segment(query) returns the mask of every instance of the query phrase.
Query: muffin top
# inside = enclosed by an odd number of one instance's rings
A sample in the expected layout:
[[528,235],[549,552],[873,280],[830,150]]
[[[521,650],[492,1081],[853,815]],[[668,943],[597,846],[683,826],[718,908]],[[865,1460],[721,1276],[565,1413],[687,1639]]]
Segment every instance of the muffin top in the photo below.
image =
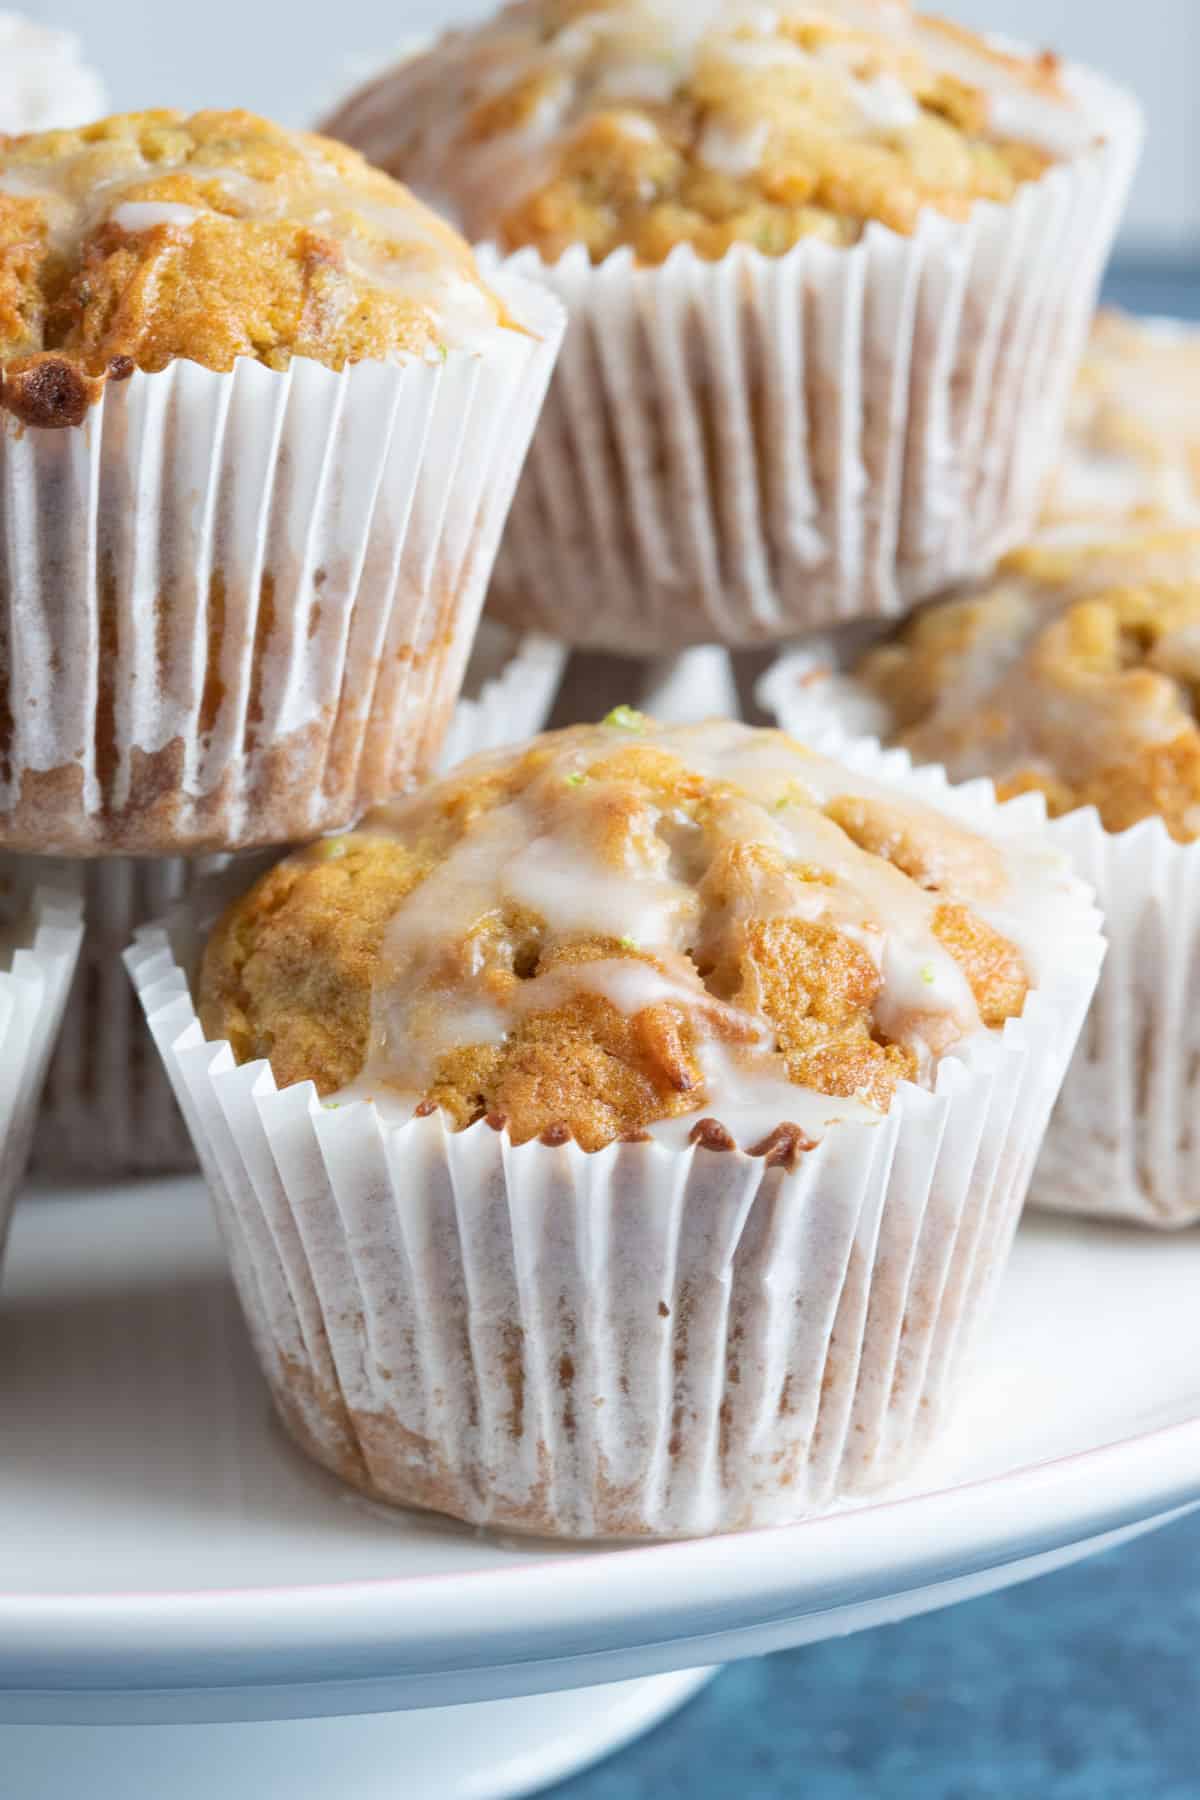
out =
[[105,111],[104,87],[98,75],[83,62],[78,39],[71,33],[48,27],[8,11],[0,11],[0,132],[39,130],[79,124]]
[[0,401],[28,424],[79,424],[104,378],[162,369],[179,357],[225,372],[242,356],[282,370],[297,356],[335,367],[364,359],[443,358],[449,347],[470,347],[506,322],[502,305],[481,282],[468,246],[403,188],[340,144],[283,129],[244,112],[159,112],[116,117],[79,129],[0,139]]
[[1116,832],[1158,815],[1178,842],[1200,839],[1200,530],[1126,532],[1112,540],[1029,548],[1007,558],[991,585],[918,612],[894,639],[868,653],[855,674],[884,705],[883,731],[921,761],[943,762],[954,779],[996,777],[1002,797],[1030,789],[1043,791],[1054,815],[1094,804],[1106,828]]
[[940,1058],[1020,1013],[1037,973],[1029,926],[1059,860],[995,842],[898,792],[811,753],[783,734],[722,722],[666,729],[623,707],[602,724],[548,734],[512,751],[479,757],[349,833],[287,858],[230,909],[206,947],[198,1003],[206,1034],[231,1041],[239,1061],[268,1057],[281,1086],[310,1078],[324,1097],[442,1111],[455,1129],[487,1117],[516,1141],[576,1142],[588,1150],[647,1133],[792,1157],[835,1119],[877,1119],[903,1080],[933,1086]]
[[910,234],[925,207],[962,220],[977,200],[1005,201],[1059,157],[1087,148],[1093,133],[1049,56],[1033,59],[1002,52],[964,29],[914,13],[906,0],[829,0],[776,8],[730,0],[653,6],[642,0],[520,0],[483,27],[449,34],[428,54],[410,59],[351,97],[325,125],[460,220],[470,238],[490,238],[508,250],[532,244],[550,261],[578,242],[598,261],[625,245],[644,263],[658,264],[680,243],[715,259],[740,242],[775,256],[808,237],[851,245],[871,220]]
[[1170,324],[1142,321],[1110,311],[1098,316],[1072,398],[1067,441],[1047,499],[1044,522],[1049,527],[1087,523],[1200,522],[1200,331]]

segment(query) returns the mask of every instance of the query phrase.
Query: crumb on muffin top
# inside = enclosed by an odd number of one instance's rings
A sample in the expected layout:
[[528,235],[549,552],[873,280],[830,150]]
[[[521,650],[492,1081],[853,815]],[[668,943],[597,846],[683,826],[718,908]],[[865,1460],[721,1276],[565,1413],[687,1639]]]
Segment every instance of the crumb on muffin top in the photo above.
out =
[[1043,524],[1049,527],[1087,523],[1103,526],[1171,521],[1200,524],[1200,331],[1105,311],[1098,315],[1072,396],[1066,443],[1047,496]]
[[910,235],[926,207],[960,220],[979,199],[1003,202],[1057,159],[1086,148],[1093,134],[1051,58],[1004,53],[965,29],[914,13],[906,0],[825,0],[777,8],[734,0],[650,5],[641,0],[520,0],[483,27],[451,33],[432,50],[378,77],[335,112],[326,126],[458,218],[472,239],[491,238],[508,250],[532,244],[550,261],[578,242],[598,261],[625,245],[645,264],[659,264],[680,243],[713,260],[740,243],[774,256],[813,236],[838,245],[854,243],[871,220]]
[[360,360],[441,359],[449,347],[470,346],[507,322],[502,305],[480,281],[469,246],[402,187],[341,144],[273,125],[246,112],[155,112],[113,117],[79,129],[0,138],[0,402],[28,424],[80,424],[103,379],[162,369],[180,357],[226,372],[240,356],[283,370],[295,356],[337,367]]
[[482,756],[350,832],[285,859],[229,910],[206,946],[198,998],[205,1033],[231,1041],[239,1062],[266,1056],[281,1086],[311,1078],[324,1098],[394,1097],[442,1111],[456,1130],[485,1117],[507,1126],[514,1142],[575,1140],[588,1151],[672,1120],[714,1148],[767,1146],[788,1155],[835,1118],[878,1118],[903,1080],[933,1086],[939,1059],[969,1037],[1019,1015],[1036,976],[1018,943],[1010,852],[940,813],[806,750],[783,734],[720,722],[668,729],[621,708],[604,723],[548,734],[515,751]]
[[854,673],[886,707],[887,734],[921,761],[943,762],[953,779],[993,776],[1003,797],[1033,789],[1044,793],[1054,816],[1092,805],[1114,833],[1157,815],[1177,842],[1200,840],[1200,530],[1128,531],[1113,539],[1031,547],[1006,558],[993,582],[967,595],[934,604],[915,615],[895,638],[869,652]]

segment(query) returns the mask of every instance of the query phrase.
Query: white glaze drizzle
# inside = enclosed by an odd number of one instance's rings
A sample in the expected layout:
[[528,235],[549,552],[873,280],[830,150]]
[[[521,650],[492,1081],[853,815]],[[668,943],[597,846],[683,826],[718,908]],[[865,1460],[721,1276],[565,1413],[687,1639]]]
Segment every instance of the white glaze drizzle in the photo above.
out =
[[[1121,586],[1159,581],[1169,586],[1200,582],[1200,534],[1190,533],[1157,549],[1153,534],[1143,540],[1132,530],[1122,545],[1098,528],[1075,527],[1080,555],[1075,568],[1053,583],[1013,574],[988,586],[973,627],[929,711],[902,739],[920,761],[940,762],[957,781],[1029,770],[1079,783],[1117,764],[1135,748],[1174,740],[1194,719],[1184,668],[1173,660],[1172,650],[1182,642],[1182,656],[1188,655],[1185,630],[1161,639],[1142,674],[1157,672],[1161,684],[1151,697],[1143,686],[1136,704],[1128,702],[1128,670],[1076,670],[1074,679],[1056,679],[1052,666],[1043,674],[1037,663],[1037,647],[1071,605]],[[1067,547],[1071,527],[1043,535]],[[895,728],[885,709],[877,735],[888,737]],[[978,729],[979,715],[986,714],[988,729]]]
[[[697,1029],[706,1084],[695,1108],[722,1118],[733,1104],[741,1117],[755,1113],[798,1124],[872,1113],[861,1101],[835,1101],[785,1081],[770,1022],[755,1013],[727,1007],[708,993],[686,951],[693,945],[700,905],[696,887],[721,845],[758,843],[783,855],[792,873],[762,884],[722,918],[800,917],[827,922],[865,947],[883,978],[874,1013],[880,1030],[916,1053],[920,1079],[932,1083],[939,1057],[983,1030],[967,979],[931,928],[942,901],[964,901],[984,917],[1002,918],[1019,949],[1032,937],[1031,923],[1012,887],[1009,865],[1036,870],[1042,889],[1061,862],[1043,848],[1003,851],[935,813],[782,738],[728,723],[699,727],[573,732],[521,793],[486,812],[399,906],[384,936],[368,1065],[353,1092],[420,1092],[431,1083],[437,1058],[449,1048],[500,1041],[522,1016],[558,1009],[581,991],[598,995],[626,1017],[663,1004],[681,1011]],[[623,791],[589,768],[634,741],[673,757],[717,787],[704,830],[661,812],[655,830],[622,838],[623,862],[604,861],[599,846]],[[923,833],[932,858],[947,874],[946,892],[927,892],[883,859],[859,848],[820,808],[846,795],[884,805],[897,828]],[[582,940],[610,940],[624,951],[586,961],[558,960],[521,981],[505,976],[500,989],[486,956],[469,949],[488,918],[529,919],[541,952]],[[435,789],[373,817],[370,829],[404,836],[437,795]],[[508,761],[508,754],[475,759],[479,778]],[[790,1112],[779,1114],[781,1090],[793,1101]]]
[[202,216],[204,209],[173,202],[131,201],[117,206],[111,214],[111,223],[132,235],[162,227],[186,230]]

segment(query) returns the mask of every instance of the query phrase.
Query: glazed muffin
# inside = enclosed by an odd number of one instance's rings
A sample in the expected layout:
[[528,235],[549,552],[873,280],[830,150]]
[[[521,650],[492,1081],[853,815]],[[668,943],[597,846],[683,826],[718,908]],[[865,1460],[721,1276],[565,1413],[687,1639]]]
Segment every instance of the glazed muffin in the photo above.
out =
[[1061,859],[1028,827],[1035,805],[942,808],[938,783],[833,763],[779,734],[723,723],[664,729],[624,707],[599,726],[573,728],[471,764],[345,835],[289,857],[232,905],[207,938],[192,1004],[175,958],[191,961],[186,920],[144,941],[129,963],[212,1182],[278,1407],[299,1443],[349,1481],[382,1498],[568,1537],[693,1532],[787,1520],[895,1478],[927,1436],[1004,1262],[1037,1142],[1094,982],[1099,952],[1094,916]]
[[1163,521],[1200,522],[1200,332],[1166,321],[1146,321],[1107,310],[1097,318],[1070,405],[1067,441],[1047,497],[1043,521],[1047,528],[1089,526],[1102,533],[1118,525]]
[[528,0],[394,68],[348,99],[326,125],[557,291],[572,315],[567,353],[503,549],[491,603],[500,616],[597,648],[652,653],[690,642],[764,643],[840,618],[901,611],[952,580],[988,567],[1030,524],[1139,138],[1136,112],[1119,92],[1046,56],[1024,56],[912,11],[902,0],[830,0],[805,8],[704,7],[694,16],[624,0]]
[[1059,841],[1103,906],[1110,948],[1095,1002],[1049,1133],[1032,1191],[1037,1204],[1168,1228],[1200,1221],[1200,1155],[1193,1124],[1200,1106],[1200,1026],[1195,1002],[1200,956],[1200,530],[1159,527],[1034,547],[1008,558],[990,584],[926,609],[843,677],[793,657],[771,674],[768,699],[790,728],[844,738],[866,733],[906,747],[916,760],[941,765],[958,781],[986,775],[1004,796],[1032,791],[1044,797]]
[[83,61],[80,44],[74,34],[39,24],[14,12],[0,12],[0,133],[13,133],[76,126],[106,111],[106,97],[100,76]]
[[242,114],[154,112],[0,142],[0,474],[14,496],[12,526],[0,544],[0,840],[16,848],[84,853],[217,849],[293,838],[346,821],[430,764],[454,705],[497,538],[562,325],[553,302],[509,283],[485,284],[466,245],[402,188],[343,147]]
[[993,584],[976,593],[928,608],[905,625],[898,637],[867,654],[856,676],[882,704],[889,740],[904,745],[917,761],[942,763],[955,780],[989,775],[1003,798],[1032,788],[1044,793],[1052,816],[1094,806],[1106,830],[1121,833],[1144,819],[1160,818],[1174,841],[1188,844],[1200,837],[1200,531],[1177,531],[1062,547],[1033,547],[1007,558]]

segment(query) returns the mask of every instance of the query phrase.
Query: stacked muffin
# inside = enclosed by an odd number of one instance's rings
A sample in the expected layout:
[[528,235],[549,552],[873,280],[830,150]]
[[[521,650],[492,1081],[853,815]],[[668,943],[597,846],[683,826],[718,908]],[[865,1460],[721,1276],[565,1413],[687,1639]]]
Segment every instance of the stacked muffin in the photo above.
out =
[[150,904],[184,889],[205,859],[288,842],[342,826],[430,769],[452,718],[502,524],[562,331],[554,299],[505,274],[484,282],[467,245],[394,182],[344,147],[243,114],[156,112],[0,141],[0,837],[23,879],[48,856],[85,860],[93,954],[55,1082],[46,1132],[62,1159],[90,1169],[174,1160],[179,1138],[162,1114],[163,1091],[140,1083],[127,1010],[109,984],[117,953]]
[[484,27],[458,32],[379,77],[335,111],[326,125],[559,294],[571,314],[567,344],[499,560],[490,603],[499,617],[553,631],[575,645],[650,655],[692,643],[761,646],[837,620],[899,613],[954,580],[989,568],[1031,525],[1140,139],[1138,111],[1120,90],[1091,73],[1013,52],[912,10],[905,0],[826,0],[805,7],[667,6],[628,0],[521,0]]

